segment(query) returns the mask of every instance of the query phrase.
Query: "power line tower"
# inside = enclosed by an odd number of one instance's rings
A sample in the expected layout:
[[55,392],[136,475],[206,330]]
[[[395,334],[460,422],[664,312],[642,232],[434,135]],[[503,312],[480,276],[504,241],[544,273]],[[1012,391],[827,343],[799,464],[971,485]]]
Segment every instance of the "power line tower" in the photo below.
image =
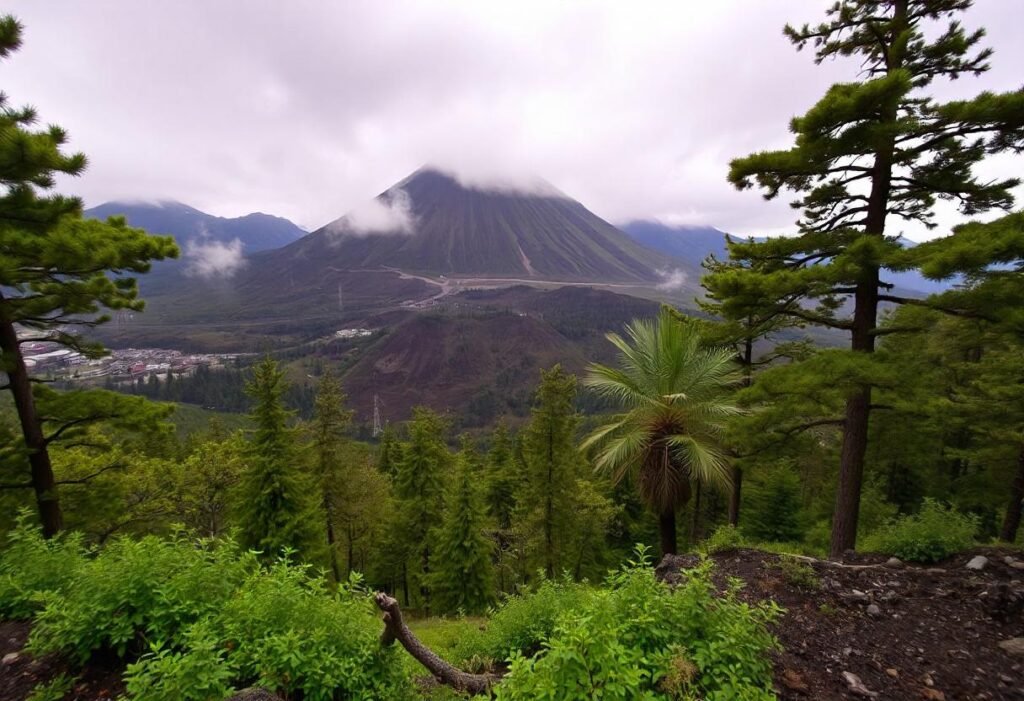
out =
[[383,432],[380,409],[380,402],[378,394],[374,394],[373,422],[372,435],[374,437],[379,437]]

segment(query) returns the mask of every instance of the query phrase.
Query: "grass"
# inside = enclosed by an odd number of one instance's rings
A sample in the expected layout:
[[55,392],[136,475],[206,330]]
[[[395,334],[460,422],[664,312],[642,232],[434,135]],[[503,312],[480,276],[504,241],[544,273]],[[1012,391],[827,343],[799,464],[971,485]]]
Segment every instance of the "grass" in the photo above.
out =
[[[419,619],[409,619],[407,623],[411,631],[428,647],[450,663],[459,666],[462,660],[455,659],[453,653],[457,646],[464,637],[473,633],[486,623],[487,618],[477,617],[447,618],[442,617],[432,617]],[[445,701],[449,699],[462,699],[466,697],[456,694],[446,686],[423,687],[423,698],[433,701]],[[402,658],[406,669],[413,678],[422,677],[429,677],[429,673],[415,660],[406,653]]]

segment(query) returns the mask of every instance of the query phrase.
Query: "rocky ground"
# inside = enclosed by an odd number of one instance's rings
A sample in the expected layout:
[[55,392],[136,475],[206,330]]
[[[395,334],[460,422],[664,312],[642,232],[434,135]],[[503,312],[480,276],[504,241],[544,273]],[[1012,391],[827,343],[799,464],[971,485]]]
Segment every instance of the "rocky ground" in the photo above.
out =
[[[724,587],[728,577],[738,577],[746,583],[742,596],[749,601],[773,599],[786,609],[774,630],[783,648],[776,658],[776,687],[782,700],[835,699],[1016,700],[1024,699],[1024,553],[984,548],[929,567],[913,566],[879,557],[853,556],[841,564],[786,558],[758,551],[741,549],[716,554],[716,580]],[[681,571],[695,562],[695,556],[668,557],[659,565],[658,574],[668,581],[677,581]]]

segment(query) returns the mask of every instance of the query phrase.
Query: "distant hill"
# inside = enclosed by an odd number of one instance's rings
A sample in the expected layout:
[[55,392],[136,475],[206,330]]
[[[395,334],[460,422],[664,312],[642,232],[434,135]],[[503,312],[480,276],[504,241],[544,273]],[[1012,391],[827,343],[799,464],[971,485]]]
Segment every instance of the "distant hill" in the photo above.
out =
[[230,243],[237,238],[241,244],[242,252],[253,253],[282,247],[304,236],[306,232],[287,219],[262,213],[252,213],[241,217],[229,218],[214,216],[177,201],[166,200],[154,202],[129,202],[113,201],[85,210],[84,217],[102,219],[115,215],[124,215],[131,226],[145,229],[151,233],[174,235],[181,246],[190,241]]
[[[687,226],[671,226],[652,220],[635,220],[620,227],[639,244],[675,257],[699,267],[707,256],[713,254],[720,260],[727,259],[726,233],[711,227]],[[882,278],[907,295],[924,296],[949,289],[956,281],[935,282],[926,278],[916,271],[885,271]],[[905,246],[915,246],[915,242],[901,237],[900,242]],[[756,236],[754,240],[764,240]]]
[[271,256],[273,267],[302,260],[311,271],[333,267],[351,269],[374,269],[386,266],[413,272],[448,275],[606,282],[648,282],[658,280],[657,269],[663,265],[662,257],[642,246],[574,200],[546,185],[529,192],[467,187],[452,176],[434,169],[422,168],[377,197],[373,217],[352,212]]

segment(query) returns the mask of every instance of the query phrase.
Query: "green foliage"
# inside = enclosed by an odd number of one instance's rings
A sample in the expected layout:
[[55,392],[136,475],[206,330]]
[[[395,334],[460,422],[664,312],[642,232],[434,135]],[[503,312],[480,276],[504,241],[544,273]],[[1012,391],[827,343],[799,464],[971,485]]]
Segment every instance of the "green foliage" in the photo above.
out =
[[254,368],[253,379],[247,388],[255,402],[252,418],[255,427],[246,456],[246,464],[237,491],[237,517],[243,544],[262,553],[265,560],[273,560],[290,550],[307,562],[322,562],[326,543],[321,503],[315,483],[301,468],[295,432],[287,423],[290,416],[280,400],[286,386],[283,373],[272,359],[268,357]]
[[455,477],[448,494],[443,520],[437,532],[435,548],[431,554],[431,570],[429,580],[437,609],[444,612],[476,614],[484,611],[494,598],[494,572],[491,560],[493,541],[485,534],[486,514],[482,494],[478,485],[479,476],[474,468],[476,454],[468,440],[464,440],[462,450],[458,457]]
[[48,681],[37,684],[26,699],[26,701],[62,701],[71,690],[75,682],[75,678],[63,673],[60,673]]
[[756,487],[748,490],[745,510],[742,519],[744,533],[754,540],[777,542],[790,542],[799,541],[804,533],[805,527],[802,511],[801,487],[799,478],[791,469],[780,467],[765,475]]
[[542,642],[552,634],[559,618],[582,607],[590,597],[593,589],[590,585],[573,582],[569,577],[553,580],[542,577],[529,591],[507,597],[497,609],[492,612],[483,630],[474,635],[467,635],[455,651],[455,659],[468,660],[474,657],[492,660],[503,660],[514,654],[532,654],[538,651]]
[[730,524],[723,524],[715,529],[710,536],[701,545],[701,551],[707,554],[711,554],[733,550],[750,546],[740,529]]
[[731,479],[720,437],[724,420],[739,411],[726,397],[741,378],[730,350],[705,346],[698,324],[676,316],[670,309],[664,307],[656,320],[636,320],[627,327],[629,341],[614,333],[607,336],[619,352],[618,368],[592,364],[585,382],[592,390],[621,404],[626,412],[615,416],[585,439],[582,447],[598,449],[596,467],[617,482],[629,474],[636,482],[642,499],[662,520],[662,547],[668,552],[675,552],[675,511],[689,500],[693,481],[724,487]]
[[18,517],[17,526],[7,534],[6,544],[0,555],[0,617],[21,619],[29,617],[44,606],[48,593],[60,591],[75,579],[84,563],[85,552],[80,534],[73,534],[44,540],[40,528],[30,525],[28,513],[24,511]]
[[93,558],[80,562],[74,577],[44,595],[45,607],[36,618],[30,639],[30,648],[39,653],[60,652],[82,661],[98,650],[109,649],[124,657],[141,637],[154,643],[173,644],[189,624],[220,610],[255,567],[255,558],[229,542],[193,541],[183,534],[167,539],[151,536],[138,540],[120,538],[110,543]]
[[864,544],[865,549],[893,555],[905,561],[928,563],[937,562],[972,546],[978,527],[978,520],[976,516],[961,513],[932,499],[925,499],[919,513],[899,517],[868,538]]
[[575,431],[578,420],[574,405],[576,393],[576,378],[557,365],[550,370],[542,371],[530,422],[521,434],[525,476],[518,497],[519,510],[517,521],[527,540],[529,569],[541,566],[549,578],[562,570],[568,562],[569,539],[573,527],[575,486],[579,461],[575,443]]
[[795,557],[782,554],[773,565],[779,571],[785,583],[791,587],[808,591],[817,591],[820,587],[820,580],[810,564]]
[[780,612],[773,604],[752,607],[739,601],[733,589],[717,597],[709,562],[687,572],[687,580],[675,589],[656,581],[646,562],[629,565],[608,579],[608,587],[598,590],[579,608],[567,612],[558,621],[543,650],[532,657],[513,655],[509,674],[497,689],[497,698],[504,701],[520,699],[560,701],[591,699],[646,699],[699,698],[711,701],[773,699],[770,653],[777,645],[766,627]]

